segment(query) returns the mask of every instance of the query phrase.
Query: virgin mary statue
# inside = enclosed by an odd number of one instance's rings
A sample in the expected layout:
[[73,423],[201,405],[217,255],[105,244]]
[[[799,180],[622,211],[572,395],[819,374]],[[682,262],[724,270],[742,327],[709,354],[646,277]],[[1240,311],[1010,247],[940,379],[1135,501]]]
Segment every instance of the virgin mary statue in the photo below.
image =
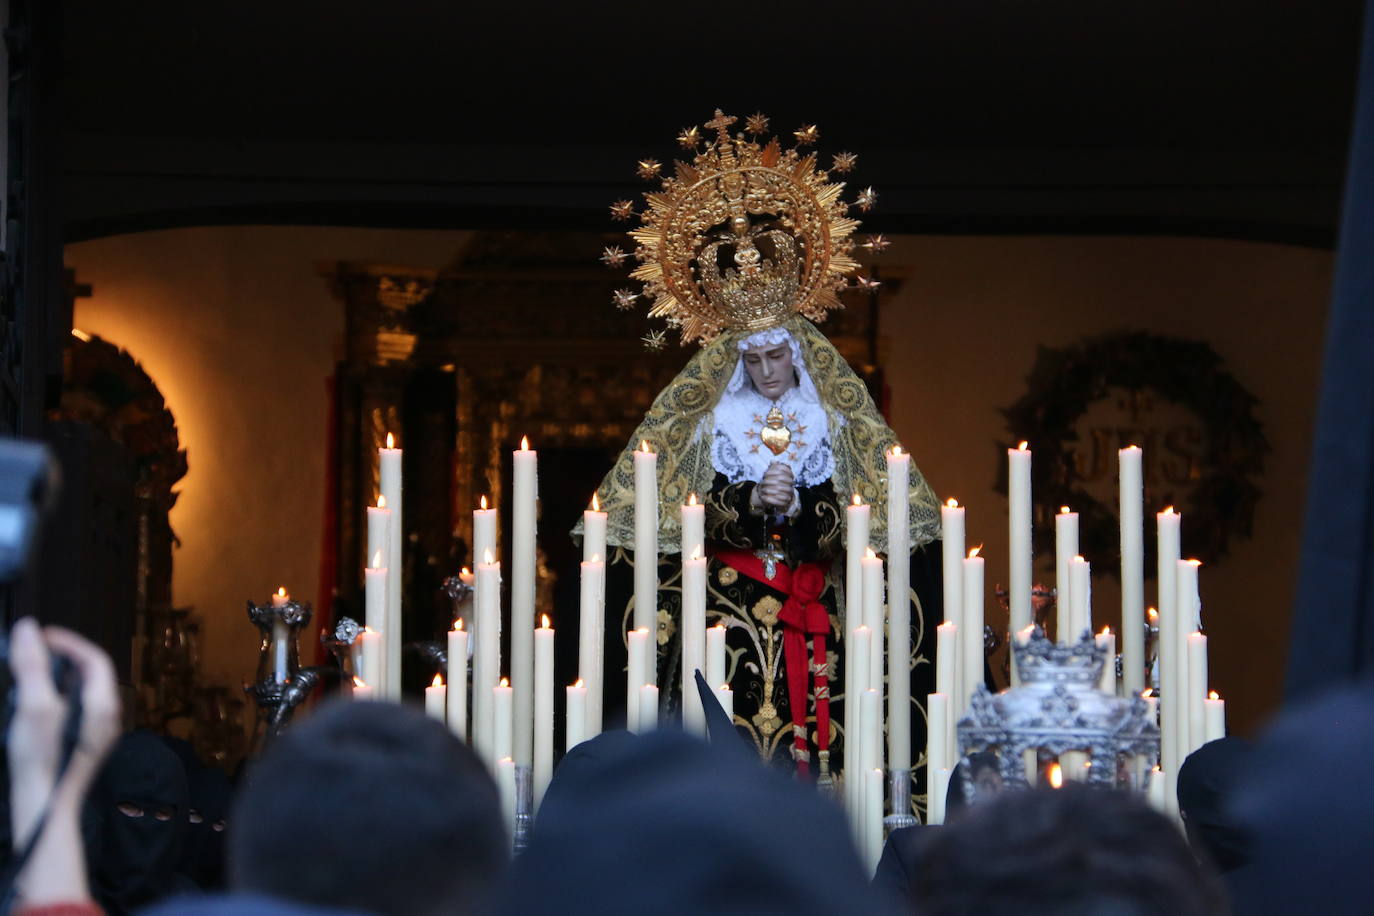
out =
[[[840,197],[842,189],[803,149],[816,131],[797,131],[798,147],[784,151],[760,114],[748,119],[745,131],[730,134],[735,119],[717,113],[702,135],[693,127],[678,138],[695,156],[648,195],[640,226],[631,231],[643,293],[620,290],[616,304],[628,308],[642,296],[652,303],[649,314],[679,329],[684,344],[700,342],[702,347],[657,398],[597,492],[608,517],[607,625],[622,647],[631,616],[628,568],[645,560],[634,555],[634,449],[645,442],[658,454],[659,550],[658,634],[659,682],[666,708],[677,706],[680,681],[678,641],[681,604],[679,507],[695,495],[705,506],[705,537],[709,563],[707,623],[726,626],[726,677],[734,697],[734,726],[766,759],[827,781],[836,775],[844,733],[843,636],[848,630],[843,594],[846,506],[856,497],[871,507],[869,547],[885,555],[891,525],[905,526],[912,556],[888,559],[912,564],[912,637],[913,695],[925,699],[924,677],[932,668],[923,608],[938,607],[938,564],[926,548],[939,536],[938,500],[914,463],[910,465],[908,510],[904,518],[887,518],[887,454],[897,443],[861,380],[813,322],[840,305],[837,295],[854,269],[852,233],[858,224]],[[610,651],[607,658],[607,709],[611,709],[616,667],[625,657]],[[913,715],[913,741],[924,745],[923,715]],[[602,259],[616,267],[629,256],[610,247]],[[657,162],[640,162],[641,176],[658,178]],[[854,157],[841,153],[832,171],[847,172]],[[617,216],[634,216],[632,201],[611,207]],[[872,202],[872,191],[860,196],[860,207]]]

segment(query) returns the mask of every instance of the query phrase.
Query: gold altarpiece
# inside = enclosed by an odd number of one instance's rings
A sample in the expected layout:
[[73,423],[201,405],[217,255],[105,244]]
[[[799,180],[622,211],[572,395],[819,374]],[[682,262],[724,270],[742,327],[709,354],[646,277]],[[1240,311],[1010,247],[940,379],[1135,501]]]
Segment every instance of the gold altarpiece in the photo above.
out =
[[[405,449],[406,607],[431,600],[433,582],[470,563],[471,512],[483,494],[502,507],[509,482],[509,453],[525,435],[540,452],[541,545],[553,574],[576,589],[577,555],[566,535],[605,471],[654,398],[691,355],[675,344],[653,353],[640,341],[648,326],[642,315],[614,309],[611,298],[620,276],[596,263],[597,253],[619,239],[591,233],[477,232],[447,266],[437,270],[355,261],[326,262],[318,266],[346,313],[346,353],[336,372],[334,442],[336,590],[343,608],[358,606],[364,565],[365,507],[374,503],[377,491],[376,451],[391,431]],[[841,352],[866,376],[876,376],[872,298],[853,292],[845,310],[834,314],[824,326]],[[435,621],[408,614],[405,640],[436,638],[443,606],[436,603]]]

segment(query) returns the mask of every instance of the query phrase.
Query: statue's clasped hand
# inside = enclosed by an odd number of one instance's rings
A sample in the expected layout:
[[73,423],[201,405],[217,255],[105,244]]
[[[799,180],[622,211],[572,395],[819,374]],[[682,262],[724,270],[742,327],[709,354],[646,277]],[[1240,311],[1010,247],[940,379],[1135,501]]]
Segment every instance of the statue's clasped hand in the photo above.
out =
[[785,513],[792,505],[796,498],[795,481],[791,467],[781,462],[772,462],[754,489],[752,500],[757,507],[771,509]]

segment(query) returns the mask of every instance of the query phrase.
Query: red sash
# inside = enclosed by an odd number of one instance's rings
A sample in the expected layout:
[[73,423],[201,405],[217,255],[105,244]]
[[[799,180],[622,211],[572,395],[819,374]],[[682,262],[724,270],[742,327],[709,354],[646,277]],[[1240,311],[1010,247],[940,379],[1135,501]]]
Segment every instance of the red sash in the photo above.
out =
[[[776,563],[774,578],[767,577],[763,560],[748,550],[719,550],[712,553],[717,559],[752,579],[788,596],[777,616],[784,625],[784,657],[793,730],[793,754],[798,774],[804,776],[810,773],[810,753],[806,723],[808,707],[808,690],[814,677],[815,714],[818,748],[822,762],[828,760],[830,723],[826,641],[831,628],[828,612],[819,599],[826,586],[826,573],[830,564],[801,563],[792,569],[782,563]],[[811,662],[808,666],[807,636],[812,637]],[[829,769],[823,765],[823,774]]]

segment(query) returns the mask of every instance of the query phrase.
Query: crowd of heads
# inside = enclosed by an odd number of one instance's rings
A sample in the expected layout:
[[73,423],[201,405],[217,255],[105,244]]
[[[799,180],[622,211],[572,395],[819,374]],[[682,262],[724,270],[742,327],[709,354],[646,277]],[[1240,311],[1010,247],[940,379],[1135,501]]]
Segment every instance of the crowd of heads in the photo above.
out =
[[[122,736],[90,791],[83,821],[92,891],[107,913],[141,912],[159,900],[158,913],[559,914],[742,914],[871,913],[1166,916],[1306,911],[1316,892],[1325,912],[1356,911],[1347,895],[1372,832],[1363,794],[1297,790],[1296,761],[1315,752],[1351,787],[1374,744],[1371,694],[1356,692],[1283,723],[1257,748],[1236,737],[1212,742],[1193,754],[1179,772],[1178,791],[1184,829],[1131,794],[1081,785],[1013,791],[990,783],[961,804],[961,779],[953,779],[947,826],[894,831],[874,878],[864,872],[842,810],[827,797],[720,742],[710,744],[667,729],[640,737],[612,730],[574,749],[559,763],[523,853],[513,860],[495,785],[477,756],[442,724],[408,707],[382,703],[328,703],[289,728],[249,765],[232,796],[227,776],[197,760],[187,745],[140,731]],[[976,779],[990,761],[977,755],[969,761]]]

